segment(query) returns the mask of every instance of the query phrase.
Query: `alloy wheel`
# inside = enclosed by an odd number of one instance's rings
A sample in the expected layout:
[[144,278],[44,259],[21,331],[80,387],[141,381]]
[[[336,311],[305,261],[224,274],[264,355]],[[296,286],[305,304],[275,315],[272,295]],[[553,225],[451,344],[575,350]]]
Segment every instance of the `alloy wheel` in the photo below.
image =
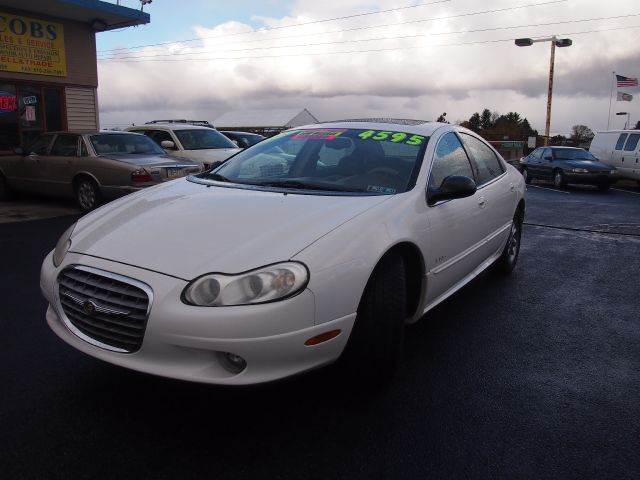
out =
[[83,210],[90,210],[94,208],[96,203],[96,194],[95,187],[91,183],[87,181],[83,181],[78,188],[78,202]]

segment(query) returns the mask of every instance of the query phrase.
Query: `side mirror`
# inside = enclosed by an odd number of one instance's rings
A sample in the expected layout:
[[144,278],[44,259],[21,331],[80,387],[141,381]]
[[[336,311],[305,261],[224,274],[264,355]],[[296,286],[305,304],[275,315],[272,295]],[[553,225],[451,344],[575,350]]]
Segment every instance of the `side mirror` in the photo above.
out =
[[469,177],[463,176],[448,176],[443,181],[440,187],[432,191],[429,190],[427,196],[427,203],[431,206],[440,201],[468,197],[474,195],[477,189],[475,181]]
[[24,156],[26,155],[26,151],[21,147],[15,147],[14,149],[14,153],[18,155]]
[[170,150],[176,150],[176,147],[174,142],[169,140],[163,140],[160,145],[163,149]]

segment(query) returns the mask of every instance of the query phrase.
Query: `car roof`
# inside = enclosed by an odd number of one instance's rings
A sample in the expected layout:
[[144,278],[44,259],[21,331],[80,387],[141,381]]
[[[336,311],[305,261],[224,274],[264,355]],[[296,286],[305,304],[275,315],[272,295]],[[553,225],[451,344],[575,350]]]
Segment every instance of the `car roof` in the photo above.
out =
[[561,146],[550,146],[548,147],[542,147],[545,148],[557,149],[574,150],[585,150],[585,149],[577,147]]
[[107,134],[134,134],[134,132],[124,131],[109,130],[93,131],[84,131],[71,130],[67,131],[50,131],[42,133],[45,135],[68,134],[81,135],[86,135]]
[[457,126],[444,123],[423,121],[423,120],[374,118],[370,119],[363,119],[343,120],[319,123],[296,127],[298,129],[336,128],[378,130],[390,130],[408,133],[419,134],[425,136],[430,136],[437,130],[444,127],[449,127],[458,129],[462,131],[467,131],[466,129]]
[[227,133],[241,135],[259,136],[263,136],[262,135],[250,132],[239,131],[229,130],[220,130],[221,133]]
[[188,124],[180,123],[155,123],[151,124],[138,125],[129,127],[127,129],[131,129],[160,130],[212,130],[214,128],[197,125]]

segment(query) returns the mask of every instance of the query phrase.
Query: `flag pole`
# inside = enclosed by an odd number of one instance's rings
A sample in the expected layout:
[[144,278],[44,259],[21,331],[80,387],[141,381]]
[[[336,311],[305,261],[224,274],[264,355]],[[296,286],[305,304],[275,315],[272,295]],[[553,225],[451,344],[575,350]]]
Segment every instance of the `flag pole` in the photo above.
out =
[[609,130],[610,126],[611,111],[612,103],[613,92],[615,83],[616,76],[615,75],[615,71],[613,71],[612,74],[612,80],[610,96],[609,110],[607,124],[607,130]]

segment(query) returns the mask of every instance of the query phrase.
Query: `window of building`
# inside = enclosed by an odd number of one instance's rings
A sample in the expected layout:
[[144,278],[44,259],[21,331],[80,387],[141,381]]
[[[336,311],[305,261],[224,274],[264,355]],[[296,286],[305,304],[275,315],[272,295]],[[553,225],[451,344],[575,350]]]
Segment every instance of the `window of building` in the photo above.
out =
[[35,142],[42,133],[66,130],[66,123],[64,111],[64,103],[63,88],[56,86],[46,86],[17,82],[0,82],[0,152],[9,153],[17,146],[27,147]]

